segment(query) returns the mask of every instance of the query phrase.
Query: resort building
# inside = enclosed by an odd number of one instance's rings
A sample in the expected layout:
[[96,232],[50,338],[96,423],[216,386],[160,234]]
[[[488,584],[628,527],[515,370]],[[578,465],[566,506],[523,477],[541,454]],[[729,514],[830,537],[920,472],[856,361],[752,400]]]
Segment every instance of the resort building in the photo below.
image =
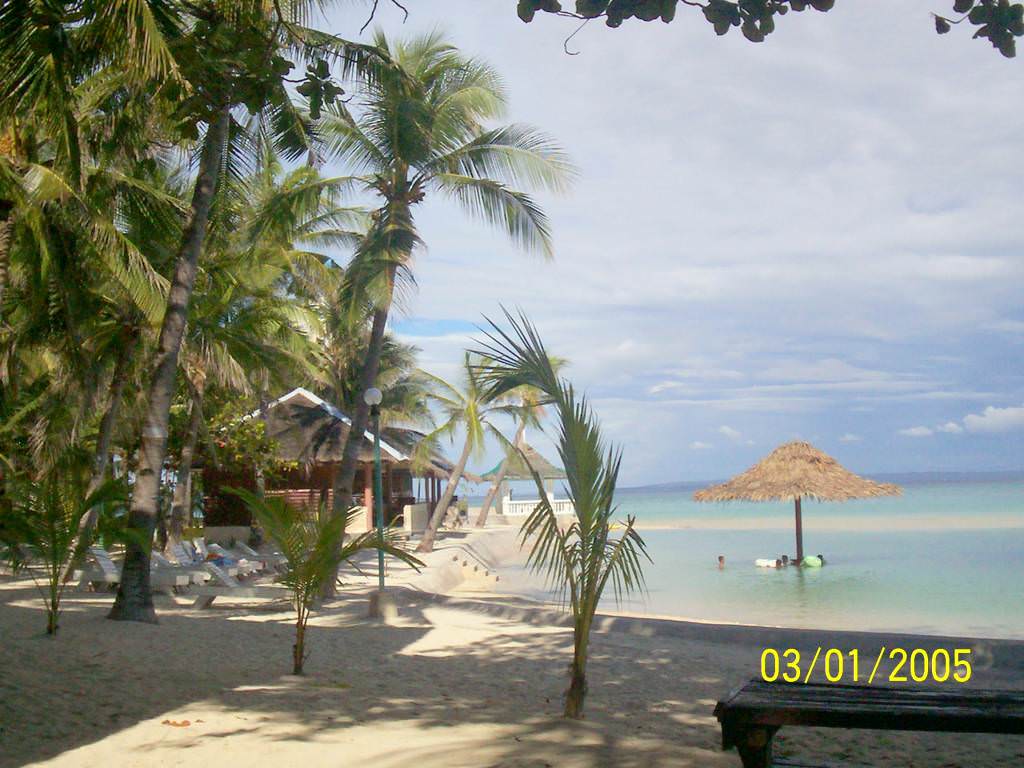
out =
[[[246,417],[264,419],[266,434],[276,445],[276,458],[289,466],[264,477],[265,495],[282,497],[315,515],[321,507],[332,508],[334,478],[340,467],[351,419],[335,406],[304,388],[296,388]],[[424,435],[410,429],[384,428],[381,432],[381,448],[384,512],[386,524],[400,524],[413,531],[426,527],[427,511],[435,506],[452,466],[442,457],[433,453],[426,462],[415,462],[411,457]],[[209,463],[203,467],[203,514],[207,537],[247,535],[253,520],[245,505],[225,489],[233,487],[255,489],[257,480],[254,468],[230,472]],[[358,464],[353,486],[353,501],[363,507],[351,532],[359,532],[373,528],[373,433],[367,430],[359,448]]]

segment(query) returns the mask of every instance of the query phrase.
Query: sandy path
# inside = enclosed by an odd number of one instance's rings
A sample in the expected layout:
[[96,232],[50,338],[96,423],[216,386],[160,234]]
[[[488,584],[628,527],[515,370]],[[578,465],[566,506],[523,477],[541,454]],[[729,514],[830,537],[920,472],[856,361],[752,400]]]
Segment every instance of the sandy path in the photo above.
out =
[[[159,626],[114,623],[103,619],[108,596],[75,594],[70,598],[59,638],[42,637],[43,617],[24,582],[0,582],[0,765],[105,766],[241,765],[246,766],[439,766],[739,766],[737,755],[719,751],[719,729],[711,714],[715,700],[736,683],[755,674],[761,645],[786,637],[705,626],[674,633],[649,622],[624,623],[594,637],[587,721],[572,724],[558,717],[571,633],[513,598],[437,599],[408,592],[397,625],[385,626],[361,619],[367,603],[358,590],[343,597],[314,621],[306,678],[288,676],[292,617],[281,607],[240,601],[200,613],[161,597]],[[777,741],[779,751],[902,766],[1004,766],[1024,764],[1024,737],[876,734],[784,729]],[[978,684],[1024,688],[1023,655],[1002,650],[993,664],[978,671]],[[793,641],[804,642],[813,635],[796,633]]]

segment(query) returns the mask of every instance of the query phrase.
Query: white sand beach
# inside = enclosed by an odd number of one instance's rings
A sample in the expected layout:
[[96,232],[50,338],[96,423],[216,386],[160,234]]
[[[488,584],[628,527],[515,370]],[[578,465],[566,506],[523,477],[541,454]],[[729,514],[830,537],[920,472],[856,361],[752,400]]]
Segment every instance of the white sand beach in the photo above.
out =
[[[289,676],[293,617],[285,604],[252,599],[220,599],[209,611],[193,611],[187,598],[159,596],[159,626],[106,621],[110,595],[70,591],[58,638],[43,636],[44,619],[30,582],[3,577],[0,586],[0,766],[145,766],[244,765],[250,767],[357,765],[392,766],[739,766],[737,754],[721,752],[713,705],[733,687],[756,675],[764,645],[873,647],[880,642],[936,646],[938,639],[722,626],[653,619],[605,618],[594,635],[586,720],[572,723],[559,716],[572,635],[559,613],[516,598],[488,595],[486,579],[471,577],[460,585],[449,580],[450,596],[399,588],[400,616],[388,625],[366,619],[366,586],[356,584],[312,620],[306,676]],[[1024,737],[972,735],[848,732],[788,728],[777,736],[777,753],[897,766],[1011,766],[1024,762]],[[1024,642],[972,642],[977,660],[972,685],[1024,690]],[[454,550],[441,548],[432,567],[435,582]]]

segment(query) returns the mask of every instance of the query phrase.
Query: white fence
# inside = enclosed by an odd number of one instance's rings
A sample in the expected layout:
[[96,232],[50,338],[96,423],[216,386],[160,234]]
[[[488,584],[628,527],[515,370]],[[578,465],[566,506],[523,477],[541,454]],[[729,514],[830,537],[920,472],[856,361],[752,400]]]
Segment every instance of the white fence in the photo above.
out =
[[[522,500],[512,500],[506,496],[502,501],[502,514],[505,516],[526,516],[532,513],[536,506],[540,503],[540,499]],[[574,506],[571,500],[563,499],[550,500],[555,515],[558,516],[575,514]]]

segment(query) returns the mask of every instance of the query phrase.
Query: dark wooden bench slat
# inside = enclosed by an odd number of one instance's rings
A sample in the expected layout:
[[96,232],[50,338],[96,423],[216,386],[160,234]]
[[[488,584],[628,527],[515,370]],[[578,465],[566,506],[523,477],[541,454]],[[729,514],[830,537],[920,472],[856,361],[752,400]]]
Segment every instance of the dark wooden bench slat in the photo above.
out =
[[761,725],[804,725],[822,727],[872,728],[877,729],[1004,733],[1012,734],[1024,733],[1024,692],[1000,691],[948,691],[840,685],[751,682],[718,704],[715,711],[720,720]]
[[847,728],[1013,734],[1024,734],[1024,691],[970,690],[951,691],[928,688],[779,683],[752,680],[717,703],[715,714],[721,724],[723,748],[738,747],[745,766],[760,768],[771,764],[771,743],[776,730],[787,725]]

